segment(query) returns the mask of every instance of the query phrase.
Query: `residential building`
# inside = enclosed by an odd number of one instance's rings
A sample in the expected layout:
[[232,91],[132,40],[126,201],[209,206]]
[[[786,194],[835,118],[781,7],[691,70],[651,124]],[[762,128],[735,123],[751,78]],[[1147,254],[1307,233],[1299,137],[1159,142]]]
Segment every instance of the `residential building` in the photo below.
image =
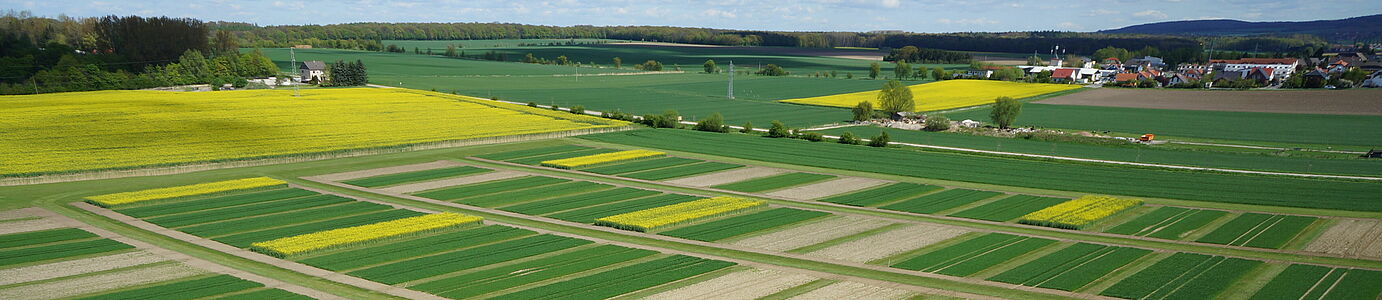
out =
[[1369,75],[1368,79],[1364,80],[1359,86],[1365,87],[1369,87],[1373,88],[1382,87],[1382,70],[1373,72]]
[[[1269,69],[1274,73],[1269,77],[1276,78],[1288,78],[1301,63],[1300,60],[1292,58],[1246,58],[1234,60],[1211,60],[1210,63],[1213,70],[1221,73],[1226,72],[1249,71],[1256,69]],[[1216,81],[1218,80],[1216,75]]]
[[326,68],[326,64],[321,61],[303,61],[299,67],[300,79],[303,82],[321,82],[327,79]]

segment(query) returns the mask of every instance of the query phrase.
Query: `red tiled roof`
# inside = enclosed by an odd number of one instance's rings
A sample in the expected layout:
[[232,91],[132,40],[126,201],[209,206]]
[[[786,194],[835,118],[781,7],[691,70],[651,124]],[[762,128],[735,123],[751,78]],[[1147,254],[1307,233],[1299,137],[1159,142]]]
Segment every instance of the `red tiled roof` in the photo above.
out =
[[1115,75],[1115,82],[1134,81],[1138,80],[1140,74],[1134,73],[1119,73]]
[[1075,74],[1076,69],[1066,68],[1061,68],[1053,71],[1051,78],[1073,78],[1074,72]]

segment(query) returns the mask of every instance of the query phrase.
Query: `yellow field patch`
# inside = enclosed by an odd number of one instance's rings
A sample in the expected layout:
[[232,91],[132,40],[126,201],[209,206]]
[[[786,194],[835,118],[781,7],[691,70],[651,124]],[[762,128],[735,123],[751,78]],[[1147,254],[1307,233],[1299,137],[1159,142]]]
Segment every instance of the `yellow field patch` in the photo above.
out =
[[128,204],[193,196],[214,194],[237,191],[267,188],[286,186],[287,182],[281,180],[265,177],[249,178],[180,186],[93,196],[85,197],[91,203],[103,207],[110,207]]
[[39,174],[269,157],[396,146],[489,137],[625,126],[630,123],[431,92],[402,89],[353,88],[304,90],[301,97],[292,97],[292,90],[270,90],[207,92],[104,91],[0,97],[0,165],[0,175]]
[[[986,80],[948,80],[909,86],[916,101],[916,111],[931,111],[990,104],[998,97],[1005,96],[1017,99],[1080,88],[1078,85],[1028,83]],[[816,97],[781,100],[781,102],[812,105],[842,107],[853,107],[862,101],[872,102],[875,108],[880,107],[877,97],[878,90]]]

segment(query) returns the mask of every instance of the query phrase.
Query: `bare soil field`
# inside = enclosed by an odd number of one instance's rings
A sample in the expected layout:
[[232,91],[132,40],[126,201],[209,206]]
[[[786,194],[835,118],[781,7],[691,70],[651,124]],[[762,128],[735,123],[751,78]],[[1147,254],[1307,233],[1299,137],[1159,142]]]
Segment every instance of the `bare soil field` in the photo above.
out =
[[754,269],[727,274],[713,279],[654,295],[644,299],[664,299],[668,300],[681,299],[743,299],[747,300],[756,299],[816,280],[817,278],[805,275],[772,270]]
[[1306,248],[1307,251],[1370,257],[1377,258],[1382,258],[1382,221],[1372,220],[1342,220],[1326,231]]
[[864,189],[881,185],[887,183],[892,183],[889,181],[876,179],[855,177],[844,177],[842,178],[775,191],[767,194],[771,196],[808,200],[826,197]]
[[893,223],[884,220],[852,216],[845,216],[838,218],[804,225],[780,231],[748,238],[732,243],[737,245],[776,251],[785,251],[816,244],[886,226]]
[[938,226],[917,224],[913,226],[893,230],[811,252],[805,255],[822,258],[863,263],[883,258],[903,252],[917,249],[958,236],[968,232],[964,230]]
[[1382,115],[1382,89],[1316,90],[1259,90],[1237,91],[1170,90],[1112,88],[1100,88],[1037,101],[1044,104],[1170,109],[1250,112],[1356,115]]
[[837,299],[846,299],[850,298],[857,299],[897,300],[910,298],[917,295],[915,293],[905,290],[874,286],[861,283],[845,281],[833,284],[799,295],[790,299],[796,300]]
[[715,172],[665,181],[674,184],[701,187],[711,186],[742,181],[786,173],[786,170],[762,167],[748,167],[744,168],[738,168],[720,172]]

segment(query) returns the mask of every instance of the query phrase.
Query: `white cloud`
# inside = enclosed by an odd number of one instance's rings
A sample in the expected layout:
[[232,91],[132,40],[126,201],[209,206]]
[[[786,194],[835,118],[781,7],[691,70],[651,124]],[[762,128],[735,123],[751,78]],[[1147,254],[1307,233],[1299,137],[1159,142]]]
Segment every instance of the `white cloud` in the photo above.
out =
[[712,17],[729,18],[733,18],[737,17],[735,13],[716,9],[707,9],[702,12],[702,15]]
[[888,8],[895,8],[900,7],[900,0],[882,0],[881,5]]
[[964,19],[957,19],[941,18],[936,20],[937,23],[945,24],[966,25],[974,25],[995,24],[1000,23],[996,20],[993,20],[980,17],[982,18]]
[[1114,10],[1100,9],[1096,9],[1091,11],[1085,16],[1093,16],[1114,15],[1118,14],[1121,12]]
[[1158,10],[1146,10],[1142,11],[1131,14],[1136,17],[1148,19],[1164,19],[1169,18],[1167,14]]

